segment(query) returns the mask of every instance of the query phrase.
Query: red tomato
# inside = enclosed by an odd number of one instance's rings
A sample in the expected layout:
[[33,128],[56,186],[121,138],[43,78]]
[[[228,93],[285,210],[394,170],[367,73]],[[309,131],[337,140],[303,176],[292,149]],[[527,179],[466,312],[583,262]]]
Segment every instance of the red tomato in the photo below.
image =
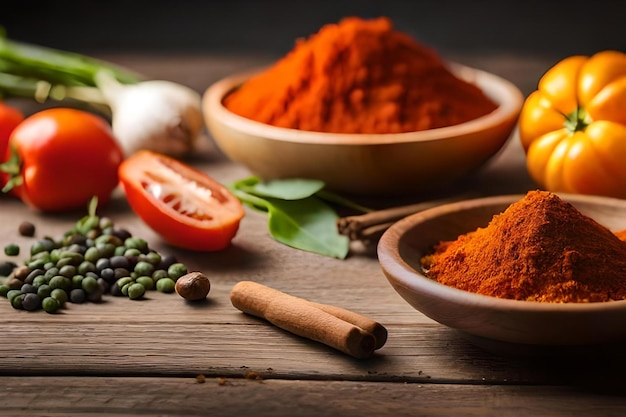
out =
[[22,112],[16,108],[12,107],[1,101],[0,102],[0,157],[4,157],[8,143],[9,137],[11,133],[15,128],[18,125],[24,120],[24,116]]
[[[10,135],[17,125],[19,125],[24,119],[23,113],[19,110],[6,104],[0,100],[0,163],[5,161],[6,152]],[[7,177],[0,172],[0,187],[4,186]]]
[[205,173],[189,166],[180,161],[152,151],[143,150],[135,153],[126,159],[120,166],[119,176],[131,208],[145,223],[172,245],[187,249],[199,251],[214,251],[226,248],[237,233],[241,219],[245,216],[245,211],[242,204],[228,189]]
[[4,169],[11,177],[7,186],[12,187],[11,191],[27,204],[42,211],[60,211],[84,208],[92,196],[97,196],[99,205],[106,204],[118,183],[118,168],[124,157],[123,153],[106,120],[94,114],[81,110],[66,108],[53,108],[40,111],[28,117],[14,129],[10,137],[7,152],[7,163]]

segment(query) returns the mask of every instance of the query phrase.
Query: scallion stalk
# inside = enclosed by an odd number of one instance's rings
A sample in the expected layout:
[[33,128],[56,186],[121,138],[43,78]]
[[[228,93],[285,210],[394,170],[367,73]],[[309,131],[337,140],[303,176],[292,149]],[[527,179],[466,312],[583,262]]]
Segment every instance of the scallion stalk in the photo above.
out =
[[138,74],[106,61],[75,53],[11,40],[5,36],[0,27],[0,97],[28,97],[42,103],[49,99],[86,104],[108,114],[111,118],[113,131],[124,151],[127,155],[141,149],[148,149],[175,157],[181,157],[192,151],[200,135],[203,124],[200,94],[188,87],[169,81],[145,80]]

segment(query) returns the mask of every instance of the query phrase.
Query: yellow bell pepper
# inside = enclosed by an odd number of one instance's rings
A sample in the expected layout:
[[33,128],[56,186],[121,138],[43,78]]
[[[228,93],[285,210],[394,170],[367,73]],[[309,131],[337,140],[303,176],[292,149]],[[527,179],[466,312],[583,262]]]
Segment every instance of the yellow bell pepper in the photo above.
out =
[[626,198],[626,54],[616,51],[603,51],[590,56],[572,56],[564,59],[548,70],[539,81],[538,89],[528,96],[523,106],[518,123],[520,140],[525,151],[528,171],[533,180],[548,191],[599,195]]

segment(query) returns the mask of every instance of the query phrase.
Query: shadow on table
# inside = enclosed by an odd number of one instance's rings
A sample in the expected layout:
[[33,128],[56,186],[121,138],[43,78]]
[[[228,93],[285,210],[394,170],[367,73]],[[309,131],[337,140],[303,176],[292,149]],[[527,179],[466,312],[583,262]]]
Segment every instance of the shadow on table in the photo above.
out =
[[[469,343],[478,351],[476,356],[483,356],[483,360],[524,371],[520,375],[528,375],[534,384],[539,380],[544,381],[548,385],[569,385],[592,391],[615,395],[626,395],[626,341],[620,343],[596,345],[564,346],[542,346],[518,344],[491,340],[467,334],[457,331],[453,331],[458,339],[463,339],[465,344]],[[524,382],[519,380],[514,383]]]

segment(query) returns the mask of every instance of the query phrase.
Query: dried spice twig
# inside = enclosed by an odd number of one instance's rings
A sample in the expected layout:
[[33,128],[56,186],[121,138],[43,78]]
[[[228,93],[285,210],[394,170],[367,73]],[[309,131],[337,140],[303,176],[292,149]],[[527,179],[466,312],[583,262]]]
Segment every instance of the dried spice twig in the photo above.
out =
[[312,302],[280,291],[252,281],[241,281],[232,288],[230,295],[231,303],[237,308],[245,313],[260,317],[281,328],[297,335],[320,342],[357,358],[362,359],[372,356],[375,350],[383,346],[387,337],[387,331],[383,326],[373,320],[354,312],[337,307]]
[[347,216],[337,219],[337,227],[339,234],[348,236],[350,240],[358,241],[362,241],[366,243],[373,243],[377,242],[384,232],[397,221],[407,216],[433,207],[467,198],[469,196],[465,195],[455,197],[421,202],[413,204],[388,208],[369,212],[364,214]]

